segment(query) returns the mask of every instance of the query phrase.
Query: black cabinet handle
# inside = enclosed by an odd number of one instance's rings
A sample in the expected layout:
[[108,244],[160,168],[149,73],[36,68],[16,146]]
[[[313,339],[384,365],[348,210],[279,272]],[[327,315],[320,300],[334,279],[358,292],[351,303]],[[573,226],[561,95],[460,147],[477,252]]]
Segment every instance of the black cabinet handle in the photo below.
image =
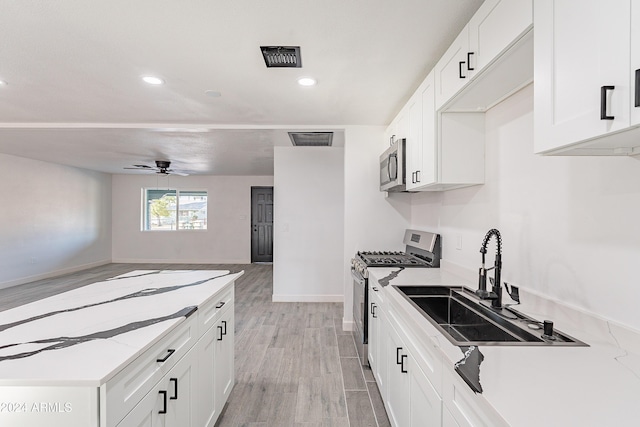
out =
[[635,107],[640,107],[640,69],[637,69],[635,72]]
[[416,173],[416,183],[420,183],[421,182],[420,179],[420,170],[417,170]]
[[378,291],[377,287],[372,287],[372,288],[375,292],[379,292]]
[[176,350],[174,349],[168,349],[167,352],[168,352],[166,356],[163,358],[156,359],[158,360],[156,361],[162,363],[164,362],[173,354],[174,354]]
[[372,302],[371,304],[370,302],[370,312],[373,316],[374,310],[374,304],[376,304]]
[[220,334],[218,338],[217,337],[217,341],[222,341],[223,339],[223,335],[222,330],[223,332],[222,326],[218,325],[217,328],[219,330]]
[[615,116],[608,116],[607,113],[607,92],[610,90],[614,90],[616,86],[602,86],[601,89],[601,120],[613,120]]
[[222,320],[224,321],[220,322],[223,324],[224,332],[223,331],[222,335],[226,335],[227,333],[227,321]]
[[475,54],[474,52],[468,52],[467,55],[467,70],[472,71],[476,69],[472,67],[471,66],[470,64],[471,60],[471,56]]
[[160,389],[159,394],[163,395],[163,409],[162,409],[157,413],[162,414],[166,414],[167,412],[167,391],[163,390],[161,390]]
[[460,61],[459,64],[459,78],[463,79],[467,77],[463,75],[463,67],[465,63],[465,61]]
[[222,308],[225,304],[225,302],[223,301],[219,303],[214,307],[217,309]]
[[400,365],[401,363],[400,352],[402,349],[402,347],[397,347],[396,354],[396,364]]
[[170,378],[170,382],[174,384],[174,391],[173,396],[170,397],[170,400],[177,400],[178,398],[178,378]]
[[409,372],[405,369],[404,364],[405,358],[407,358],[407,355],[402,355],[401,358],[401,364],[400,362],[401,367],[401,371],[402,373],[406,373]]
[[377,318],[375,310],[378,307],[374,305],[372,308],[372,316],[373,318]]

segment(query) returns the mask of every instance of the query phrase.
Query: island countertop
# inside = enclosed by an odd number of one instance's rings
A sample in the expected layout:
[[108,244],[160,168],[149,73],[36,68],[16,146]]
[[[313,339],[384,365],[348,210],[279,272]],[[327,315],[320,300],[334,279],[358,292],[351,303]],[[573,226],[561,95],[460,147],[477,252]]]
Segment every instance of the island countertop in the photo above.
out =
[[11,309],[0,313],[0,386],[81,386],[98,387],[102,385],[146,350],[197,311],[199,307],[216,296],[225,286],[234,281],[244,273],[225,270],[138,270]]
[[[640,396],[640,338],[636,332],[560,303],[520,289],[521,304],[513,308],[538,320],[552,319],[558,329],[587,343],[590,347],[500,346],[477,346],[482,355],[479,370],[479,378],[484,399],[511,426],[595,426],[634,425],[640,417],[640,407],[637,403]],[[445,369],[453,370],[456,363],[464,359],[464,352],[447,339],[421,314],[393,286],[463,285],[475,290],[478,285],[443,269],[368,268],[370,276],[385,288],[385,294],[406,310],[424,332],[441,350]]]

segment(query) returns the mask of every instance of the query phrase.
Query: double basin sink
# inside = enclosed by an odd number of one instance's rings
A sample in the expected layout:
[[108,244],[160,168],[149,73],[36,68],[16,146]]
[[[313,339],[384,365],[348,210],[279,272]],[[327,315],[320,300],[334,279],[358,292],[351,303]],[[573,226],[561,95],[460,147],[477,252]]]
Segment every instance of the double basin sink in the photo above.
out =
[[588,345],[557,330],[550,335],[544,335],[542,322],[529,317],[509,308],[496,310],[485,304],[470,289],[460,286],[395,286],[406,299],[456,346],[500,345],[519,346],[586,346]]

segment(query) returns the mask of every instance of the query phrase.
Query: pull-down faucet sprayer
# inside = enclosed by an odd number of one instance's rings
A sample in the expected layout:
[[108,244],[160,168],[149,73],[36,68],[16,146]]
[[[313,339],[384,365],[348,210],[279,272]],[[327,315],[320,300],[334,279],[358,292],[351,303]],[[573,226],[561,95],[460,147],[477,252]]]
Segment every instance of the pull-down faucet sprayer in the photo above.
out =
[[[502,309],[501,269],[501,261],[502,243],[500,234],[497,229],[491,229],[486,234],[482,243],[480,250],[482,254],[482,264],[479,270],[479,285],[476,293],[480,298],[493,300],[491,302],[491,306],[496,309]],[[485,268],[485,256],[487,252],[487,246],[491,237],[495,237],[497,242],[497,249],[494,264],[494,266],[490,268]],[[494,277],[492,281],[492,288],[491,292],[487,291],[486,282],[487,271],[494,269]]]

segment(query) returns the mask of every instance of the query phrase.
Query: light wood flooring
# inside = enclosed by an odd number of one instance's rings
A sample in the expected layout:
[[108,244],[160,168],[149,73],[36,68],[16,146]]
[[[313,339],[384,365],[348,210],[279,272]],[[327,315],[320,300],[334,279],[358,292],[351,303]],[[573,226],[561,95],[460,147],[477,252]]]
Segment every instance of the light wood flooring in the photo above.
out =
[[134,270],[151,269],[223,269],[235,271],[244,270],[245,274],[236,282],[235,329],[236,336],[235,357],[236,384],[216,427],[386,427],[390,425],[376,385],[369,368],[361,368],[351,333],[342,331],[343,303],[272,303],[272,265],[166,264],[108,264],[102,266],[50,279],[41,280],[5,289],[0,289],[0,311],[11,308]]

